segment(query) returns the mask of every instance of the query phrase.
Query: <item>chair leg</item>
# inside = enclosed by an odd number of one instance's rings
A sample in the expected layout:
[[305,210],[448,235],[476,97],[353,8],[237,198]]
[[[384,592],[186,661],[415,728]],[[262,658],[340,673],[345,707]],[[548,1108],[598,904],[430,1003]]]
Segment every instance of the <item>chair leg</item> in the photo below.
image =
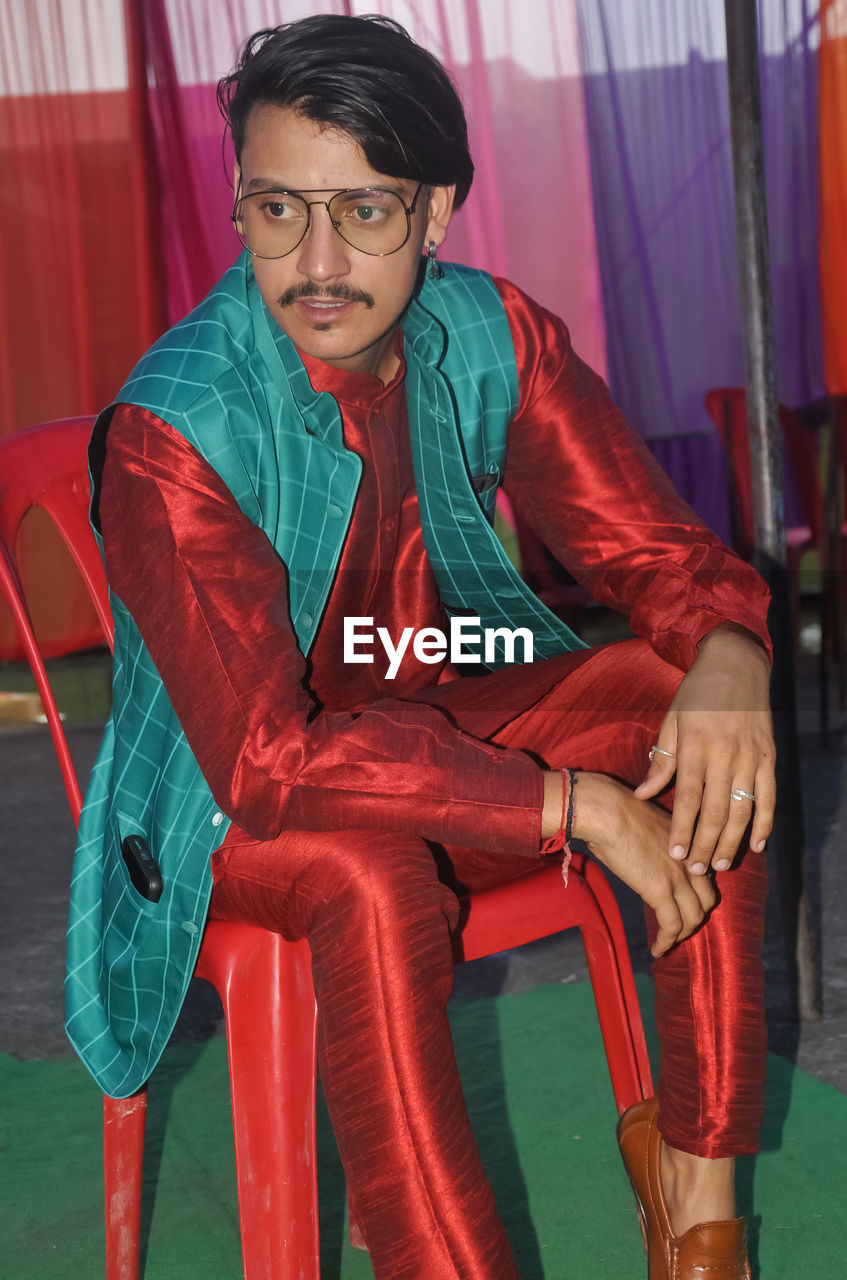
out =
[[642,1015],[635,984],[626,936],[616,899],[605,875],[591,859],[585,858],[580,868],[585,882],[596,902],[603,921],[603,926],[614,953],[617,982],[624,1002],[629,1033],[638,1081],[638,1094],[634,1101],[653,1096],[654,1086],[644,1032]]
[[608,930],[599,922],[582,924],[581,928],[610,1077],[619,1115],[644,1096],[626,1003],[624,998],[616,956]]
[[[315,1132],[316,1012],[308,943],[287,943],[278,935],[266,934],[261,944],[250,948],[231,965],[221,995],[226,1017],[244,1280],[320,1280]],[[274,992],[269,1010],[267,992]]]
[[138,1280],[143,1152],[147,1096],[144,1089],[127,1099],[104,1098],[104,1166],[106,1246],[106,1280]]

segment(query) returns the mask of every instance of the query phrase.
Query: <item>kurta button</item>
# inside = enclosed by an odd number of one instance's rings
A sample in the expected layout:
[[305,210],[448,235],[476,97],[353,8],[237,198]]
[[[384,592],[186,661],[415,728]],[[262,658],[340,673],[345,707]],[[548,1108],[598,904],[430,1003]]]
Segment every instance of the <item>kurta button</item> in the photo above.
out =
[[340,518],[343,513],[341,508],[334,504],[329,504],[327,507],[327,515],[332,518]]
[[308,628],[312,625],[313,619],[311,614],[307,612],[303,612],[300,616],[300,619],[303,625]]
[[212,817],[211,822],[214,827],[218,827],[224,821],[224,816],[222,812],[218,811]]

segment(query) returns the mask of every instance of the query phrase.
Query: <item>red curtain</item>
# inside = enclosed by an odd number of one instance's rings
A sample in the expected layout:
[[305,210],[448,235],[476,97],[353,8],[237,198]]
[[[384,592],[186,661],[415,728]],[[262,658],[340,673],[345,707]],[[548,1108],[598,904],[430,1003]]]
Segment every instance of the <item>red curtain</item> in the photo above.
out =
[[[80,0],[73,10],[56,0],[35,7],[14,2],[0,14],[0,176],[0,435],[45,420],[93,412],[108,403],[141,353],[165,327],[164,281],[149,211],[157,208],[149,179],[150,147],[145,135],[140,52],[131,13],[121,45],[123,65],[108,68],[118,87],[97,86],[98,73],[67,53],[75,45],[92,50],[103,36],[96,28],[105,11],[93,0]],[[47,654],[56,654],[97,642],[99,634],[91,611],[51,530],[35,516],[28,519],[19,553],[37,628]],[[10,615],[0,611],[0,658],[18,656]],[[82,23],[72,31],[67,28],[72,17]]]

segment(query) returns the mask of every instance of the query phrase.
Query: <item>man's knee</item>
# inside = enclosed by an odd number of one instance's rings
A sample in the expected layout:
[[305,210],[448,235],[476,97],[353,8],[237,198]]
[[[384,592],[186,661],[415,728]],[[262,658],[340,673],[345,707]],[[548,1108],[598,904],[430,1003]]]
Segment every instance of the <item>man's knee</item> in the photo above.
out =
[[434,857],[424,840],[401,833],[363,830],[341,833],[346,837],[322,871],[331,877],[337,895],[343,898],[347,908],[373,919],[387,915],[399,922],[408,922],[426,915],[444,914],[452,928],[459,912],[454,895],[438,879]]
[[366,829],[331,831],[287,831],[271,842],[246,840],[223,846],[213,857],[214,889],[210,914],[219,919],[245,920],[282,934],[290,940],[309,936],[331,917],[339,927],[361,926],[382,917],[408,926],[415,918],[443,916],[452,928],[456,921],[459,906],[451,892],[439,883],[433,855],[424,841],[408,834]]
[[458,904],[452,892],[439,882],[433,855],[423,840],[403,833],[364,829],[322,833],[321,848],[297,874],[294,887],[297,903],[292,924],[306,937],[322,921],[341,931],[389,930],[410,935],[422,930],[442,931],[454,927],[458,917]]
[[325,1012],[333,973],[348,966],[348,987],[352,982],[372,984],[374,989],[387,980],[416,999],[446,1002],[452,983],[453,964],[449,933],[458,921],[459,905],[454,894],[438,880],[432,853],[423,841],[396,832],[344,831],[334,854],[328,855],[313,869],[301,901],[307,905],[307,917],[300,924],[310,941],[316,985],[321,987]]

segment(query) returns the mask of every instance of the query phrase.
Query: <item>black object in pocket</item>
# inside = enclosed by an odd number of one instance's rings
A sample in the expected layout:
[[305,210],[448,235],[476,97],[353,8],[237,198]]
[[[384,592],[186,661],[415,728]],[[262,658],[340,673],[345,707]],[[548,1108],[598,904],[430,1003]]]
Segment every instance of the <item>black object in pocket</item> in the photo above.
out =
[[152,902],[156,902],[161,898],[163,883],[159,867],[143,837],[133,834],[124,838],[121,843],[121,850],[124,861],[128,869],[131,881],[136,890],[145,898]]
[[471,484],[475,492],[479,495],[485,494],[493,488],[497,486],[499,482],[499,475],[495,472],[471,477]]

